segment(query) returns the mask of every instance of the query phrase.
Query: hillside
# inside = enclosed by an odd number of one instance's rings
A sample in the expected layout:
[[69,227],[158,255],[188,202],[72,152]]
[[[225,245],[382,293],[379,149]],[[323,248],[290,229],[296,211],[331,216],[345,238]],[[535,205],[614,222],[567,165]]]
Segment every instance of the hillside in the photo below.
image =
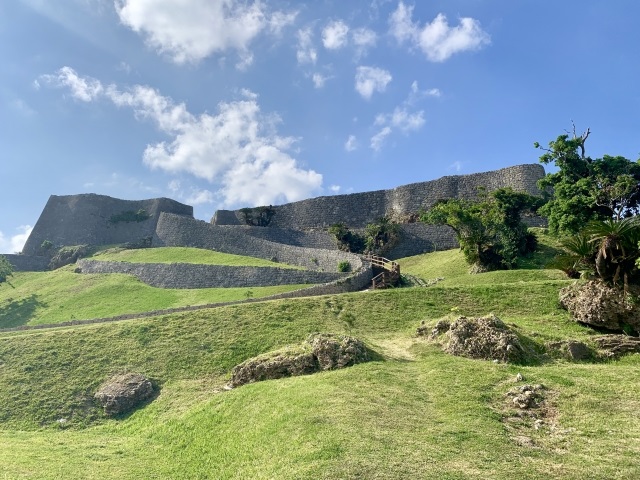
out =
[[[639,475],[640,425],[636,418],[640,403],[640,354],[609,361],[571,362],[544,354],[546,342],[573,339],[590,343],[595,332],[572,322],[556,302],[558,289],[570,283],[560,272],[540,269],[549,251],[530,260],[526,269],[469,276],[458,251],[443,251],[400,260],[404,272],[426,279],[445,278],[430,286],[271,301],[97,325],[0,334],[0,471],[7,478],[236,478],[368,478],[581,478],[635,478]],[[225,391],[232,366],[252,356],[301,341],[315,331],[347,333],[362,339],[378,354],[377,360],[342,370],[253,384]],[[485,315],[493,312],[529,341],[539,356],[523,366],[449,356],[432,343],[414,336],[421,320],[432,326],[441,317]],[[155,381],[161,390],[156,400],[122,419],[106,419],[90,397],[110,373],[140,371]],[[47,283],[49,307],[58,298],[73,303],[85,285],[68,283],[69,270],[15,275],[15,291],[2,286],[0,294],[18,296],[19,288],[40,295]],[[548,404],[540,429],[531,418],[513,417],[506,394],[519,372],[529,384],[544,384]],[[116,277],[111,288],[85,289],[83,304],[117,305],[125,302],[133,286]],[[23,312],[23,323],[29,323],[33,313]],[[554,248],[545,237],[540,237],[546,249]]]

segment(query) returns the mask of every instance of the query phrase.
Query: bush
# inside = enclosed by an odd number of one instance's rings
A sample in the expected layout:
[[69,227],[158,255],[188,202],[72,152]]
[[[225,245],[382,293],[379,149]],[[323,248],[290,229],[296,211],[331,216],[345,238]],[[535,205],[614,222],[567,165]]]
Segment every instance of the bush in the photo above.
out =
[[109,223],[114,224],[123,222],[127,223],[132,222],[141,222],[146,220],[152,217],[143,209],[141,209],[136,212],[132,211],[133,210],[124,211],[118,214],[114,214],[109,218]]
[[348,272],[351,270],[351,266],[350,262],[346,261],[342,261],[338,263],[338,271],[341,272]]

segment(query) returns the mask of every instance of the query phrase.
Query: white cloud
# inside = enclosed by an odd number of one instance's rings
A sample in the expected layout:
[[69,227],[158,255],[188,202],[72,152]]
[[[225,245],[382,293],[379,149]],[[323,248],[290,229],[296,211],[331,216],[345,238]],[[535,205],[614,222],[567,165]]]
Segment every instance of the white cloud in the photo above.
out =
[[21,252],[33,228],[32,226],[28,225],[23,225],[15,229],[20,232],[7,239],[0,230],[0,252],[7,253],[17,253]]
[[378,151],[380,150],[387,137],[390,135],[392,130],[389,126],[385,126],[372,137],[371,140],[370,145],[373,150]]
[[200,205],[208,203],[213,203],[214,199],[214,195],[211,191],[204,189],[202,190],[194,189],[191,193],[185,200],[187,204],[194,206]]
[[[309,196],[321,189],[322,175],[314,171],[301,168],[296,160],[288,153],[296,142],[296,138],[279,136],[275,130],[280,120],[277,115],[266,115],[261,112],[254,93],[243,89],[243,99],[220,103],[216,114],[204,113],[197,115],[188,111],[184,103],[175,103],[171,98],[163,96],[152,87],[137,85],[124,91],[114,85],[101,86],[99,97],[106,99],[118,106],[131,108],[138,120],[150,120],[164,133],[168,136],[168,140],[147,146],[143,154],[143,163],[152,169],[158,169],[174,174],[185,172],[217,185],[227,207],[236,203],[262,204],[295,201]],[[96,79],[80,78],[88,83],[101,84]],[[73,88],[65,83],[54,86]],[[66,69],[78,77],[73,70]]]
[[176,63],[197,62],[215,53],[236,50],[246,59],[251,42],[265,29],[277,34],[287,25],[291,24],[295,19],[296,13],[268,12],[263,1],[247,2],[236,0],[189,0],[188,2],[171,0],[115,0],[115,7],[121,23],[144,37],[147,44],[161,53],[166,54]]
[[387,85],[392,81],[392,76],[389,71],[375,67],[359,66],[357,69],[355,79],[355,89],[361,96],[367,100],[371,98],[374,92],[385,92]]
[[337,185],[331,185],[329,188],[329,189],[332,193],[336,194],[341,191],[341,186]]
[[338,20],[329,23],[323,30],[322,37],[323,44],[326,49],[335,50],[339,49],[347,45],[348,39],[349,26],[345,24],[342,20]]
[[445,14],[438,14],[433,21],[422,26],[412,21],[413,7],[408,7],[401,1],[396,9],[389,18],[390,32],[400,44],[409,42],[412,47],[420,49],[431,62],[443,62],[458,52],[477,50],[490,43],[490,35],[483,31],[478,20],[467,17],[460,18],[458,26],[450,27]]
[[333,77],[327,76],[323,76],[322,74],[318,73],[314,73],[312,76],[312,80],[314,84],[314,87],[318,89],[323,88],[327,80],[328,80]]
[[352,41],[356,48],[356,57],[359,58],[364,55],[365,55],[368,50],[376,45],[377,41],[377,34],[372,30],[365,28],[359,28],[352,31]]
[[358,147],[358,143],[356,138],[354,135],[350,135],[345,143],[344,147],[346,151],[350,152],[356,150]]
[[408,102],[412,103],[416,101],[425,97],[441,97],[442,93],[438,88],[433,88],[425,90],[420,90],[419,86],[417,81],[414,81],[411,86],[411,93]]
[[457,172],[459,172],[461,171],[463,167],[463,163],[459,161],[456,161],[450,165],[449,166],[448,168]]
[[298,30],[297,35],[298,42],[297,47],[296,56],[299,64],[304,64],[308,63],[315,64],[317,60],[317,52],[313,44],[313,32],[310,26],[303,29]]
[[[98,80],[87,77],[83,78],[79,77],[72,68],[65,66],[60,69],[56,74],[47,75],[43,75],[39,78],[45,83],[54,87],[66,87],[70,90],[72,97],[85,102],[90,102],[103,93],[103,86]],[[35,83],[39,87],[40,83],[36,81]]]

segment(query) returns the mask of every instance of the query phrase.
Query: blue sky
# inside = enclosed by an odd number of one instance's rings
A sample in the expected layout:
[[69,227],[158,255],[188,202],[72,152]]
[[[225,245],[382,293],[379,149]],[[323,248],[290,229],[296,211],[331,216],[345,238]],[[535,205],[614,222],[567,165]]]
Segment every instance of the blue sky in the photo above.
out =
[[533,142],[547,143],[575,123],[579,131],[591,128],[586,152],[595,158],[610,153],[635,160],[639,157],[640,109],[640,3],[635,0],[520,0],[351,0],[302,2],[273,0],[15,0],[0,2],[0,123],[1,179],[0,253],[18,252],[51,194],[99,193],[126,199],[169,197],[195,206],[195,216],[208,221],[216,209],[281,203],[315,196],[383,189],[444,176],[485,171],[539,160]]

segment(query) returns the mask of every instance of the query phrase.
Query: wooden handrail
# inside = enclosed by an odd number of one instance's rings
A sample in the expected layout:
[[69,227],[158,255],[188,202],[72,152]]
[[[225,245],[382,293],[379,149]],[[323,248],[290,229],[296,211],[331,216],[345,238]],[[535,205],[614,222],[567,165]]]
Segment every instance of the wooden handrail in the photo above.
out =
[[380,288],[384,288],[394,284],[400,279],[400,267],[397,262],[378,256],[369,254],[363,257],[373,265],[384,270],[372,279],[372,289]]

